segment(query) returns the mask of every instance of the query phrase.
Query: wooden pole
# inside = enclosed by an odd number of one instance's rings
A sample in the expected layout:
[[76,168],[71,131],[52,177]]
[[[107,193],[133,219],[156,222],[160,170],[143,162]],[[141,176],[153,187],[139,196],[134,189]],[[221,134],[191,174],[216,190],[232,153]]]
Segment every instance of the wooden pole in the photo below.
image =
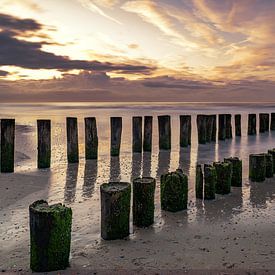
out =
[[206,117],[205,115],[206,123],[206,142],[211,142],[213,137],[214,123],[214,117],[211,115],[207,115]]
[[189,115],[180,115],[180,147],[187,147],[191,144],[190,133],[189,133],[191,130],[191,116]]
[[225,140],[226,138],[226,115],[224,114],[219,114],[218,118],[219,120],[218,138],[220,140]]
[[203,199],[203,177],[202,168],[201,164],[197,164],[196,167],[196,198],[201,199]]
[[275,113],[271,113],[271,119],[270,130],[273,131],[275,130]]
[[205,144],[206,142],[206,116],[204,115],[197,115],[197,125],[198,139],[198,143],[201,144]]
[[266,178],[272,178],[273,176],[273,158],[272,154],[266,153],[265,156],[266,173]]
[[110,118],[111,128],[111,156],[119,156],[120,152],[121,141],[122,125],[122,117],[112,117]]
[[248,135],[256,135],[256,114],[249,114],[248,117]]
[[216,116],[217,115],[212,115],[213,119],[212,117],[212,125],[213,123],[212,128],[212,134],[211,141],[216,142],[217,129],[217,125],[215,124],[217,124],[216,119],[217,121]]
[[85,125],[85,158],[88,159],[97,159],[98,157],[98,140],[97,129],[96,118],[94,117],[88,117],[84,119]]
[[145,116],[144,119],[144,129],[143,146],[143,150],[146,152],[151,152],[152,150],[152,137],[153,121],[153,117],[151,116]]
[[78,133],[77,118],[71,117],[67,117],[66,121],[67,123],[67,158],[69,163],[78,163],[79,161],[79,157],[78,138]]
[[229,158],[225,158],[224,161],[226,162],[230,162],[232,165],[232,177],[231,186],[240,187],[242,187],[242,160],[241,160],[237,157],[231,157]]
[[271,154],[273,159],[273,175],[275,172],[275,148],[268,150],[268,154]]
[[38,134],[37,132],[38,146],[38,153],[37,164],[39,169],[42,168],[49,168],[51,164],[51,121],[49,120],[37,120],[37,128]]
[[221,195],[228,194],[231,192],[232,171],[232,166],[231,162],[214,162],[213,164],[216,170],[217,177],[216,190],[215,192],[218,194],[223,194]]
[[131,184],[126,182],[108,182],[110,183],[105,183],[100,186],[101,202],[101,237],[106,240],[123,239],[129,235],[129,221],[130,211],[131,189]]
[[204,167],[204,199],[209,200],[215,199],[215,190],[217,182],[217,175],[215,167],[211,165],[207,164],[205,164]]
[[241,136],[241,114],[236,114],[235,117],[235,136]]
[[142,152],[142,117],[133,117],[132,120],[132,148],[133,152],[140,153]]
[[226,138],[228,139],[232,139],[232,127],[231,118],[231,114],[227,114],[225,115],[226,117]]
[[162,175],[161,176],[161,209],[166,211],[175,212],[187,209],[188,195],[188,179],[186,175],[179,169],[178,169],[174,172],[169,173]]
[[261,113],[259,115],[259,131],[260,133],[264,133],[265,132],[267,127],[266,122],[267,122],[266,119],[266,115],[267,115],[269,114]]
[[256,182],[261,182],[265,180],[266,174],[266,167],[265,154],[250,154],[249,157],[249,177],[251,181]]
[[164,116],[158,116],[159,137],[159,149],[164,150],[170,150],[171,148],[171,127],[170,116],[166,115],[162,115]]
[[10,173],[14,172],[14,154],[15,134],[15,119],[2,119],[1,122],[1,157],[0,155],[1,163],[1,172],[4,173]]
[[30,268],[35,272],[46,272],[66,269],[69,265],[69,261],[71,238],[72,212],[71,208],[66,207],[61,204],[48,205],[46,201],[41,200],[35,202],[29,206],[30,228]]
[[138,227],[147,227],[154,223],[154,208],[155,210],[154,201],[154,197],[156,184],[156,180],[154,178],[150,177],[145,177],[141,178],[137,178],[133,180],[133,224],[137,226]]

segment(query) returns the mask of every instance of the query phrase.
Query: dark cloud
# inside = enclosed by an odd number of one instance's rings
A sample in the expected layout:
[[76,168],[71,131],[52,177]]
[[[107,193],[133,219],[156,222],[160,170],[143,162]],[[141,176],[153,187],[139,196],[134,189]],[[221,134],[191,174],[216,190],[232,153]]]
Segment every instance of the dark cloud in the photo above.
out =
[[62,71],[66,71],[74,69],[93,71],[115,71],[121,73],[139,73],[150,74],[154,68],[149,66],[137,64],[130,64],[124,63],[120,64],[116,64],[108,62],[104,62],[80,60],[72,60],[68,57],[64,56],[56,55],[52,53],[43,51],[42,46],[49,43],[44,41],[38,42],[32,42],[16,38],[16,35],[21,32],[23,33],[27,31],[39,31],[43,27],[38,23],[31,19],[21,19],[0,13],[0,28],[3,32],[0,32],[0,65],[8,65],[31,69],[56,69]]
[[10,73],[9,72],[2,70],[0,70],[0,77],[5,76],[6,76]]

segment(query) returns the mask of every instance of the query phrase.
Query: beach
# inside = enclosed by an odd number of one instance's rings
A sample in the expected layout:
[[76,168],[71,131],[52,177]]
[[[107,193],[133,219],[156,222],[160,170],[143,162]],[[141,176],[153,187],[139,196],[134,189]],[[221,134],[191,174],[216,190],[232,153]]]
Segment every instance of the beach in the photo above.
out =
[[[0,271],[29,273],[29,219],[28,206],[37,199],[44,199],[51,203],[63,203],[72,208],[73,218],[71,252],[69,273],[83,272],[88,274],[93,271],[99,274],[130,274],[129,272],[144,274],[164,273],[175,274],[184,270],[192,272],[221,271],[240,273],[247,271],[256,271],[260,274],[275,274],[275,178],[267,179],[261,183],[251,183],[248,178],[248,157],[250,153],[262,153],[275,147],[275,132],[259,133],[255,136],[247,136],[247,113],[273,112],[274,108],[273,104],[262,104],[259,108],[258,104],[157,104],[145,103],[97,104],[93,103],[79,104],[43,104],[0,104],[0,118],[16,118],[15,174],[0,174]],[[112,181],[129,181],[142,175],[157,178],[157,186],[155,196],[155,222],[152,227],[141,229],[131,226],[131,234],[127,240],[105,241],[100,238],[100,200],[99,187],[101,183]],[[218,195],[214,201],[202,201],[195,198],[195,169],[197,163],[210,163],[231,156],[240,157],[243,161],[243,188],[233,187],[230,195]],[[196,114],[217,114],[220,113],[242,114],[242,137],[233,137],[233,139],[202,145],[197,144]],[[175,213],[160,211],[160,175],[181,168],[188,177],[188,210]],[[132,154],[132,145],[131,126],[132,116],[153,115],[153,153]],[[52,119],[52,169],[39,170],[36,167],[36,119]],[[84,161],[84,117],[96,116],[99,141],[99,153],[98,160]],[[79,164],[67,164],[66,155],[66,116],[74,116],[78,118],[80,160]],[[172,143],[172,151],[158,151],[158,140],[157,116],[164,114],[171,115]],[[111,116],[123,116],[122,144],[120,157],[110,157],[110,130],[109,121]],[[180,114],[192,114],[192,145],[187,148],[179,148],[179,118]]]

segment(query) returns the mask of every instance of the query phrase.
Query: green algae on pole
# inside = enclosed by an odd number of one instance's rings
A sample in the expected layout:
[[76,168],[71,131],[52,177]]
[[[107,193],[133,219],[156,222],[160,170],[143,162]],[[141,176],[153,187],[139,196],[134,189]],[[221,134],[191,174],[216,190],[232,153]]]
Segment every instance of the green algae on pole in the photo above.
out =
[[224,195],[225,194],[229,194],[231,191],[232,171],[232,164],[229,162],[214,162],[213,164],[216,170],[217,178],[216,189],[215,193]]
[[78,131],[77,118],[72,117],[68,117],[66,118],[67,132],[67,159],[69,163],[78,163],[79,161],[79,156],[78,137]]
[[221,140],[225,140],[226,138],[226,115],[224,114],[219,114],[218,117],[218,125],[219,123],[218,132],[218,139]]
[[241,187],[242,185],[242,160],[241,160],[237,157],[232,157],[228,158],[225,158],[224,161],[226,162],[230,162],[232,165],[232,175],[231,186],[237,187]]
[[1,161],[1,172],[4,173],[10,173],[14,172],[14,153],[15,133],[15,119],[2,119],[1,122],[1,153],[0,157]]
[[225,115],[226,119],[226,123],[225,121],[226,125],[226,138],[228,139],[232,139],[232,129],[231,118],[231,114],[227,114]]
[[241,116],[240,114],[236,114],[235,117],[235,136],[241,136]]
[[215,199],[215,195],[217,180],[217,175],[216,170],[214,166],[208,164],[204,164],[204,199],[208,200],[212,200]]
[[97,159],[98,157],[98,140],[97,129],[96,118],[94,117],[86,117],[88,118],[84,118],[85,126],[85,158],[88,159]]
[[144,129],[143,146],[143,150],[146,152],[151,152],[152,150],[152,135],[153,121],[153,117],[151,116],[145,116],[144,119]]
[[169,115],[161,115],[163,116],[158,116],[158,120],[159,136],[159,149],[162,150],[170,150],[171,148],[171,120]]
[[196,167],[196,189],[195,187],[196,193],[196,198],[201,199],[203,199],[203,175],[202,168],[201,164],[197,164]]
[[140,178],[137,178],[133,180],[133,224],[139,227],[147,227],[154,223],[154,208],[155,210],[154,202],[154,198],[156,183],[155,179],[151,177],[144,177]]
[[38,168],[49,168],[51,163],[51,121],[49,120],[37,120],[37,135],[38,145],[37,150],[38,148],[38,153],[37,162]]
[[266,167],[265,154],[250,154],[249,157],[249,179],[254,182],[261,182],[265,180],[266,176]]
[[266,173],[266,178],[272,178],[273,176],[273,158],[272,154],[266,153],[265,156]]
[[190,134],[191,128],[191,116],[189,115],[180,115],[180,147],[189,147],[187,146],[191,144]]
[[197,115],[197,127],[198,139],[198,143],[201,144],[205,144],[206,142],[206,116],[204,115]]
[[270,130],[273,131],[275,130],[275,113],[271,113],[271,119]]
[[273,163],[273,175],[275,172],[275,148],[268,150],[268,154],[271,154],[272,155]]
[[61,204],[48,205],[47,201],[39,200],[29,206],[30,232],[30,267],[33,272],[46,272],[66,269],[69,265],[69,260],[71,240],[72,210],[69,208]]
[[131,184],[126,182],[108,182],[110,183],[105,183],[100,186],[101,204],[101,237],[106,240],[123,239],[129,235],[129,221],[130,211],[131,189]]
[[111,156],[119,156],[120,152],[121,141],[122,125],[122,117],[112,117],[110,118],[111,130],[111,148],[110,152]]
[[140,117],[133,117],[132,120],[132,151],[137,153],[141,153],[142,151],[142,117],[138,116]]
[[248,114],[248,129],[247,134],[250,135],[256,135],[256,114]]
[[161,175],[161,209],[166,211],[175,212],[187,209],[188,197],[188,179],[186,175],[179,169],[178,168],[175,172],[167,173],[168,174]]

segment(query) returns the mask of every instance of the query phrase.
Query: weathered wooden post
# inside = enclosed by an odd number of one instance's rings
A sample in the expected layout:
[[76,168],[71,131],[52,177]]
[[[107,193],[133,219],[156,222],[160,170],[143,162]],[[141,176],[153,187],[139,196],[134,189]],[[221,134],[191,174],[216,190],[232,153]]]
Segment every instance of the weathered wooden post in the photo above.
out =
[[169,173],[162,175],[161,176],[161,209],[166,211],[175,212],[187,209],[188,195],[188,179],[186,175],[179,169],[178,169],[174,172]]
[[216,141],[217,129],[217,124],[216,126],[217,122],[216,123],[217,118],[216,120],[216,115],[212,115],[213,119],[212,117],[212,125],[213,123],[212,128],[212,134],[211,141],[217,142]]
[[229,162],[214,162],[213,165],[215,167],[217,176],[216,191],[217,194],[229,194],[231,191],[232,171],[232,164]]
[[273,163],[273,175],[275,172],[275,148],[268,150],[268,154],[271,154],[272,155]]
[[15,133],[15,119],[2,119],[1,122],[1,153],[0,157],[1,161],[1,172],[6,173],[10,173],[14,172],[14,153]]
[[133,117],[132,120],[132,148],[133,152],[140,153],[142,152],[142,117]]
[[271,131],[275,130],[275,113],[271,113],[271,119],[270,130],[273,130]]
[[38,150],[38,155],[37,162],[38,168],[49,168],[51,163],[51,121],[49,120],[37,120],[37,130]]
[[120,152],[121,139],[122,127],[122,117],[112,117],[110,118],[111,128],[111,156],[119,156]]
[[204,167],[204,199],[209,200],[215,199],[215,192],[217,181],[217,175],[215,167],[211,165],[207,164],[205,164]]
[[236,114],[235,117],[235,136],[241,136],[241,116],[240,114]]
[[159,149],[166,150],[170,150],[171,148],[171,127],[170,116],[166,115],[162,115],[164,116],[158,116],[158,120],[159,136]]
[[154,202],[154,198],[156,182],[154,178],[150,177],[144,177],[140,178],[137,178],[133,180],[133,224],[139,227],[147,227],[154,223],[154,208],[155,210]]
[[61,204],[48,205],[47,201],[39,200],[29,206],[30,242],[30,267],[33,272],[46,272],[66,269],[69,265],[69,261],[71,238],[72,212],[71,208],[66,207]]
[[212,139],[213,125],[214,124],[213,119],[214,119],[212,115],[207,115],[206,117],[205,115],[206,123],[206,142],[211,142]]
[[265,131],[269,131],[270,129],[270,118],[269,113],[266,113],[265,116]]
[[247,134],[250,135],[256,135],[256,114],[248,114],[248,130]]
[[226,117],[226,138],[228,139],[232,139],[232,129],[231,116],[232,118],[231,114],[227,114],[225,115]]
[[266,178],[272,178],[273,176],[273,158],[272,154],[266,153],[265,156],[266,172]]
[[69,163],[78,163],[79,161],[79,156],[78,137],[78,133],[77,118],[69,117],[66,118],[67,126],[67,159]]
[[191,116],[189,115],[180,115],[180,147],[186,147],[191,144],[190,135],[189,131],[191,131]]
[[232,157],[228,158],[225,158],[224,161],[226,162],[230,162],[232,165],[232,175],[231,186],[237,187],[241,187],[242,185],[242,160],[241,160],[237,157]]
[[97,129],[96,118],[94,117],[88,117],[84,119],[85,123],[85,158],[88,159],[97,159],[98,155],[98,140]]
[[261,182],[265,180],[266,174],[266,167],[265,154],[250,154],[249,157],[249,177],[251,181],[256,182]]
[[206,116],[204,115],[197,115],[197,125],[198,139],[198,143],[201,144],[205,144],[206,142]]
[[129,234],[129,219],[130,211],[131,189],[131,184],[126,182],[108,182],[110,183],[105,183],[100,186],[101,202],[101,237],[106,240],[121,239],[127,237]]
[[152,137],[153,121],[153,117],[151,116],[145,116],[144,119],[144,129],[143,146],[143,150],[146,152],[151,152],[152,150]]
[[218,119],[219,126],[218,133],[218,139],[221,140],[225,140],[226,138],[226,115],[224,114],[219,114]]
[[267,114],[261,113],[259,115],[259,132],[262,133],[266,131],[266,115]]
[[203,199],[203,177],[202,168],[201,164],[197,164],[196,167],[196,198],[201,199]]

